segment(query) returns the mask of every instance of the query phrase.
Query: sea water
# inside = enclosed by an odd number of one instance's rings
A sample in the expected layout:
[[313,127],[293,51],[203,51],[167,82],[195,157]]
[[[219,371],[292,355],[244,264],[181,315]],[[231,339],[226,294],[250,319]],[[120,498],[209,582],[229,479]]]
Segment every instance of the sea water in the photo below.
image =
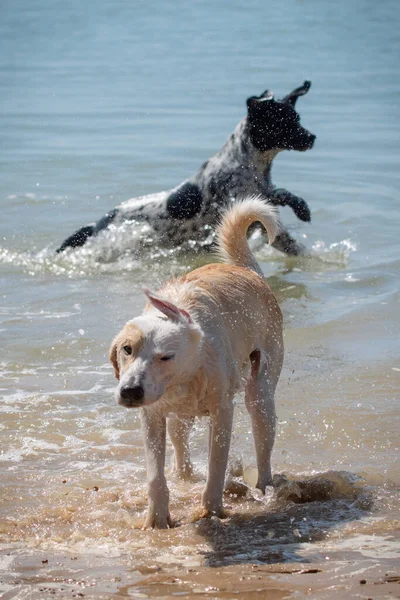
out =
[[[0,284],[1,496],[2,590],[7,598],[44,598],[53,593],[141,597],[205,591],[215,567],[234,569],[211,593],[240,582],[250,567],[305,562],[354,566],[354,572],[377,567],[389,570],[398,558],[399,474],[399,208],[399,15],[397,2],[343,1],[191,3],[23,0],[3,3],[0,24],[0,169]],[[280,98],[309,78],[312,90],[296,104],[304,126],[317,135],[315,147],[307,153],[284,152],[277,157],[272,172],[274,183],[306,199],[312,210],[312,224],[303,224],[286,208],[281,211],[283,223],[313,253],[311,258],[289,258],[265,246],[258,249],[257,258],[284,314],[286,358],[276,397],[278,426],[272,466],[279,483],[262,498],[253,488],[255,460],[249,421],[241,396],[237,398],[231,456],[242,488],[225,498],[229,519],[191,523],[191,515],[199,504],[207,467],[207,423],[198,421],[191,440],[196,472],[195,481],[181,483],[168,474],[172,514],[179,526],[164,532],[141,531],[146,504],[145,468],[138,413],[117,406],[112,395],[116,384],[108,357],[108,344],[126,320],[140,313],[145,303],[142,291],[211,259],[161,250],[155,238],[141,256],[132,251],[138,231],[128,225],[77,250],[54,254],[65,237],[130,197],[175,187],[220,148],[246,112],[246,98],[270,88]],[[180,587],[172,582],[184,569],[188,578],[199,572],[196,583]],[[155,587],[136,587],[147,576]]]

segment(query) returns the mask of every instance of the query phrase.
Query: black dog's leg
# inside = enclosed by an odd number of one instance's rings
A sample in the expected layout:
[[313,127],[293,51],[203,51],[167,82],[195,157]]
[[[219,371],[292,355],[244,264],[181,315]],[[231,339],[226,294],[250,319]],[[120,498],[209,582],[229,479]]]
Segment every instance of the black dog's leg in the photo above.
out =
[[84,245],[88,238],[96,235],[102,230],[108,227],[109,224],[114,220],[116,215],[118,211],[115,208],[98,221],[95,225],[91,225],[85,226],[80,229],[66,239],[56,251],[58,253],[62,252],[69,247],[76,248]]
[[305,256],[309,254],[307,248],[303,245],[297,242],[286,230],[282,230],[277,236],[274,241],[272,245],[276,249],[289,255],[296,256],[300,255]]
[[[309,252],[305,246],[298,242],[289,234],[287,230],[281,229],[280,233],[276,237],[272,245],[275,248],[280,251],[289,255],[296,256],[300,255],[303,256],[309,255]],[[260,228],[263,234],[267,240],[266,232],[261,223],[253,223],[248,230],[248,234],[251,235],[255,229]],[[212,249],[215,250],[214,246]]]
[[89,237],[93,236],[95,228],[95,225],[89,225],[83,227],[67,238],[56,251],[57,253],[61,253],[69,247],[73,248],[83,246]]
[[271,195],[271,199],[272,203],[277,204],[281,206],[287,206],[291,207],[294,212],[299,219],[306,222],[311,222],[311,213],[309,208],[305,200],[301,198],[282,188],[274,190]]

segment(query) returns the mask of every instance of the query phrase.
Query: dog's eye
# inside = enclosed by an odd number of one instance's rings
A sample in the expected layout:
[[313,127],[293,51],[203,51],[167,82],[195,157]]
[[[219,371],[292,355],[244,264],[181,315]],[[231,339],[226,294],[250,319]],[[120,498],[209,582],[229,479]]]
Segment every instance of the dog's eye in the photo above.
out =
[[168,361],[174,358],[175,356],[173,353],[172,355],[168,355],[162,356],[161,355],[160,360],[164,362],[167,361]]
[[132,353],[132,349],[129,345],[125,345],[123,348],[123,350],[127,355],[131,355]]

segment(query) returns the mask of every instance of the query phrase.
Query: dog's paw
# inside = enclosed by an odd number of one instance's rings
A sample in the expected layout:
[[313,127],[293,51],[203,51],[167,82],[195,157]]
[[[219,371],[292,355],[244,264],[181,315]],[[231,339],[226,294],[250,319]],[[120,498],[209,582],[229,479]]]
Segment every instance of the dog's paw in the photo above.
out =
[[297,197],[296,198],[291,205],[291,207],[296,215],[299,219],[305,222],[311,222],[311,212],[306,201],[301,198]]
[[146,517],[144,524],[142,528],[143,530],[150,529],[164,529],[173,528],[175,525],[172,520],[170,514],[164,515],[156,514],[152,513],[148,513]]
[[283,188],[277,188],[272,192],[271,196],[271,200],[274,204],[278,204],[282,206],[289,206],[300,220],[307,222],[311,222],[311,212],[305,200],[295,195],[288,191]]
[[214,512],[204,507],[200,507],[194,511],[191,518],[191,522],[193,523],[205,518],[209,519],[213,517],[217,517],[221,519],[226,519],[230,515],[223,509]]
[[186,463],[183,467],[179,469],[174,465],[172,465],[171,470],[171,474],[181,480],[186,481],[195,481],[199,480],[199,478],[195,476],[193,468],[191,463]]

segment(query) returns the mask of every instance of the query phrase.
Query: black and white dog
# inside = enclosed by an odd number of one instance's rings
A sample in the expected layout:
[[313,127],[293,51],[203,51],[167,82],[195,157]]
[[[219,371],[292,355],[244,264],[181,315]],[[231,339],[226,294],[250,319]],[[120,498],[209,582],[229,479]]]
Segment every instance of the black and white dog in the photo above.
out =
[[[61,252],[70,247],[83,246],[89,237],[94,236],[111,225],[121,225],[124,221],[145,222],[157,233],[161,245],[174,246],[185,245],[189,240],[199,248],[209,248],[212,244],[214,228],[221,212],[232,200],[256,194],[275,205],[291,207],[299,219],[309,222],[311,218],[310,211],[305,201],[284,189],[274,187],[271,180],[271,168],[273,159],[282,150],[304,151],[312,148],[316,137],[300,125],[300,118],[295,109],[297,98],[308,92],[311,82],[305,81],[303,85],[280,100],[275,100],[272,92],[267,90],[259,96],[250,97],[247,101],[247,116],[239,123],[227,142],[219,152],[203,164],[195,174],[174,189],[127,200],[108,213],[96,223],[82,228],[66,239],[56,252]],[[274,241],[275,248],[292,255],[302,254],[305,248],[293,239],[287,231],[283,230]]]

